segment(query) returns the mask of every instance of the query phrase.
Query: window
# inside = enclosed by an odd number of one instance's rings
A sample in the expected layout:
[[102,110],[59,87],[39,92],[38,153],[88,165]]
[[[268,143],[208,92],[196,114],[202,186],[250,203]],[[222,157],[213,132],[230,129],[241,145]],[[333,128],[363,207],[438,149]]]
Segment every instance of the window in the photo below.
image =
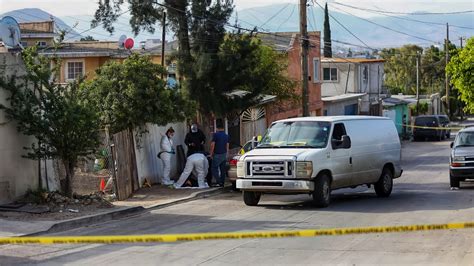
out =
[[337,81],[338,79],[338,75],[337,77],[338,72],[337,68],[323,68],[323,80],[326,81]]
[[334,125],[334,127],[332,137],[332,145],[333,149],[337,149],[340,144],[342,144],[342,136],[346,135],[346,132],[345,127],[343,123],[338,123]]
[[313,83],[316,83],[320,81],[320,63],[319,58],[313,58]]
[[67,62],[66,77],[67,80],[74,80],[84,75],[84,63],[81,61],[77,61],[73,62]]
[[363,79],[364,83],[367,83],[368,81],[369,75],[368,66],[364,66],[363,71]]
[[21,44],[24,48],[28,47],[28,43],[26,41],[22,41]]
[[37,44],[38,47],[46,47],[47,45],[48,44],[44,41],[38,41]]

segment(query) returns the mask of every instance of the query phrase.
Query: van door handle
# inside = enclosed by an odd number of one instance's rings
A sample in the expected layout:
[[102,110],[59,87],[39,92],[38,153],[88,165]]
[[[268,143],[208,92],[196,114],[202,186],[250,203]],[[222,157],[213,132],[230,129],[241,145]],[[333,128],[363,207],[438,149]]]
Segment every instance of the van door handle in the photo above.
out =
[[351,156],[349,160],[350,164],[352,164],[352,158]]

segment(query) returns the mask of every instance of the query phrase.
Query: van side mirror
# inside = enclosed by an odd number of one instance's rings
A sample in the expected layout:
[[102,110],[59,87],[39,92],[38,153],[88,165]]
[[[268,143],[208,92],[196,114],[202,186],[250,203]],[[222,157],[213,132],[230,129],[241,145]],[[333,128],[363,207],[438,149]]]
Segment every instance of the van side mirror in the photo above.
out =
[[454,142],[451,142],[450,145],[451,148],[453,148],[454,144]]
[[351,141],[349,136],[345,135],[344,134],[341,138],[341,140],[335,139],[332,140],[332,143],[333,149],[349,149],[351,146]]
[[342,141],[341,148],[344,149],[349,149],[351,146],[351,140],[349,136],[347,135],[343,135],[342,137]]

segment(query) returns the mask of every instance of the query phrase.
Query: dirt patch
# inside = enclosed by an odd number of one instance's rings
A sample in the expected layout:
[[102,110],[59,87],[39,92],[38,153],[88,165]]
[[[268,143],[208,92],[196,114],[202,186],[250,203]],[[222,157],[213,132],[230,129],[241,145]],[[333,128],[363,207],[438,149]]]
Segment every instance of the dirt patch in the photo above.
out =
[[54,192],[51,193],[43,193],[42,195],[44,202],[40,203],[23,202],[24,205],[20,207],[0,211],[0,218],[9,220],[24,221],[51,221],[64,220],[96,214],[106,212],[116,207],[108,201],[105,196],[99,193],[82,196],[75,196],[71,199]]

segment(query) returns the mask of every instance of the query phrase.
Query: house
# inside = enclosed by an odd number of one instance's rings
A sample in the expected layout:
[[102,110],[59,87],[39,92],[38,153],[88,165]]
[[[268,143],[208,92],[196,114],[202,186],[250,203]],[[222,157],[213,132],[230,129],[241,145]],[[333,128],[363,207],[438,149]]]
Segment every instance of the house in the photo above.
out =
[[129,51],[123,49],[119,49],[117,42],[101,41],[86,41],[84,42],[73,42],[61,44],[57,49],[51,48],[44,49],[39,51],[40,54],[49,57],[53,60],[60,59],[61,66],[58,81],[60,83],[64,83],[72,81],[83,75],[88,79],[93,79],[97,69],[109,60],[124,60],[129,55]]
[[391,119],[394,123],[397,129],[399,136],[403,136],[403,124],[409,125],[411,120],[411,116],[410,107],[413,103],[409,101],[397,98],[389,97],[383,99],[383,116]]
[[19,23],[20,30],[21,34],[21,43],[23,47],[28,47],[37,45],[39,48],[43,48],[48,47],[53,45],[54,38],[58,38],[59,34],[55,32],[55,26],[54,21],[50,21],[32,22],[27,22]]
[[[291,32],[277,32],[279,33],[265,34],[261,33],[257,34],[263,43],[271,47],[288,59],[287,75],[295,81],[300,81],[302,76],[301,63],[301,39],[299,33]],[[320,32],[309,32],[308,35],[310,42],[308,57],[309,61],[309,77],[308,86],[309,112],[311,116],[319,116],[323,114],[323,103],[321,99],[321,89],[320,66],[321,59],[320,46]],[[303,115],[302,104],[299,102],[281,102],[270,104],[266,110],[266,120],[268,125],[277,120],[288,118],[301,116]],[[297,82],[298,85],[294,88],[294,93],[298,95],[302,95],[302,90],[301,83]]]
[[[350,113],[369,115],[382,115],[382,107],[380,97],[382,90],[384,71],[384,60],[380,59],[352,58],[321,58],[321,81],[322,99],[324,103],[324,114],[329,115],[342,115]],[[336,97],[338,106],[334,106],[335,102],[333,97]],[[356,113],[355,110],[356,98],[358,102]]]

